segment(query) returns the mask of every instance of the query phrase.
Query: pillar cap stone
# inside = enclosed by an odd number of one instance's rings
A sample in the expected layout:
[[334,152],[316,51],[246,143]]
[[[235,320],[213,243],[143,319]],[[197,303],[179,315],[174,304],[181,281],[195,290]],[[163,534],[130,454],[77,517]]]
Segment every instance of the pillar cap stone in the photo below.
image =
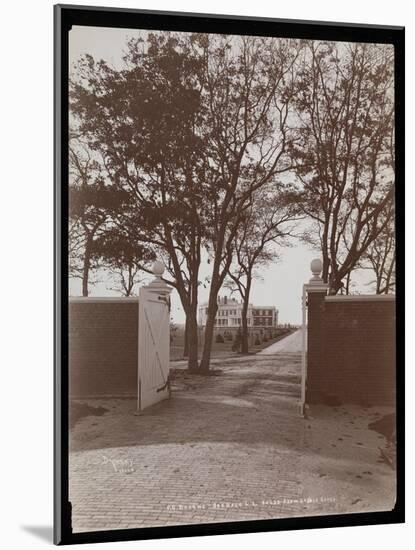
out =
[[313,275],[307,284],[304,285],[305,289],[308,293],[314,292],[318,292],[326,294],[328,288],[328,284],[323,281],[321,275],[323,268],[323,263],[320,258],[316,258],[311,261],[310,266],[311,271]]
[[162,278],[162,276],[165,270],[165,266],[163,262],[159,260],[155,260],[152,266],[152,271],[154,275],[154,278],[145,288],[153,292],[158,292],[156,293],[167,295],[171,293],[172,289]]
[[163,274],[165,270],[165,268],[164,264],[160,260],[156,260],[155,262],[154,260],[152,267],[152,271],[155,276],[155,277],[160,278]]
[[323,268],[323,263],[321,259],[320,258],[316,258],[311,261],[310,266],[311,271],[313,275],[314,276],[310,279],[310,283],[314,282],[319,283],[323,282],[321,275]]
[[323,269],[323,263],[321,259],[320,258],[316,258],[312,260],[310,264],[310,268],[313,274],[313,275],[318,276],[320,275]]

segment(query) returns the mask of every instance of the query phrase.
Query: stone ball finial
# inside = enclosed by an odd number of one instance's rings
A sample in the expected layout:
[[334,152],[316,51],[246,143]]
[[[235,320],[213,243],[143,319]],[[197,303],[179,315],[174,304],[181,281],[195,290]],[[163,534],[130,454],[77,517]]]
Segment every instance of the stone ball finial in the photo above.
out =
[[320,276],[323,269],[323,262],[318,258],[311,260],[310,268],[313,275],[313,279],[320,279]]
[[153,274],[157,277],[161,277],[163,274],[165,270],[165,268],[164,263],[159,260],[155,260],[152,266],[152,270]]

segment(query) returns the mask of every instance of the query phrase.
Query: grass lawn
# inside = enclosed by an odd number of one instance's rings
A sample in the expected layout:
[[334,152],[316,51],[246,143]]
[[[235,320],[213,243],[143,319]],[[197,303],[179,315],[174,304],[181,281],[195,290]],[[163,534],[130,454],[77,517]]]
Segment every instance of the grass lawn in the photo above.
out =
[[[183,360],[184,342],[184,330],[179,328],[180,329],[175,330],[172,341],[170,345],[170,361]],[[214,340],[212,347],[211,358],[231,357],[237,355],[237,352],[232,350],[233,342],[227,340],[223,343],[218,343]],[[252,345],[250,348],[250,353],[255,353],[267,347],[293,332],[294,329],[287,332],[282,332],[288,329],[277,329],[281,332],[274,338],[268,340],[257,345]],[[203,340],[199,337],[199,358],[201,357],[203,346]]]

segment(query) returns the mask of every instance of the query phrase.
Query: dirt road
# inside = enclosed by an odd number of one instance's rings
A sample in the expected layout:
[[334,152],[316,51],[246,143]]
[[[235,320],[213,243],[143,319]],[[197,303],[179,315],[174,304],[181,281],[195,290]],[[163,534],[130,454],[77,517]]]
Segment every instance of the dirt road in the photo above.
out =
[[283,352],[286,353],[300,353],[302,349],[302,330],[300,329],[286,337],[280,340],[259,352],[258,351],[258,355],[270,355]]

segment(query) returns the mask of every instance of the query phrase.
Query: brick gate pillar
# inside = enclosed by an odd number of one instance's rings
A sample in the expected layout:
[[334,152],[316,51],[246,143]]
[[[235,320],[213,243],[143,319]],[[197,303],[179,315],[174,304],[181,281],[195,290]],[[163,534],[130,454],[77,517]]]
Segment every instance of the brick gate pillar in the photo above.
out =
[[313,275],[308,284],[304,285],[305,296],[307,301],[308,316],[307,325],[307,351],[306,384],[305,399],[306,403],[311,403],[320,401],[322,394],[324,394],[326,386],[325,335],[325,327],[324,323],[325,307],[325,298],[327,294],[328,284],[324,283],[321,274],[323,266],[321,259],[314,259],[311,263],[310,267]]

